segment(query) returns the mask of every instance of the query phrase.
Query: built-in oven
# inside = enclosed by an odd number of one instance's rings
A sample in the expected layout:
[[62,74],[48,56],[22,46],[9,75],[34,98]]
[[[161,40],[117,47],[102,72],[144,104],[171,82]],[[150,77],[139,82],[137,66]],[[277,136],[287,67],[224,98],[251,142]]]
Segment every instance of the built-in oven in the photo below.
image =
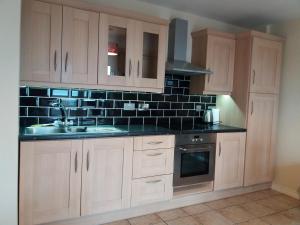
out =
[[212,133],[204,133],[202,134],[185,134],[177,135],[176,138],[175,156],[174,163],[174,175],[173,180],[174,188],[178,187],[182,187],[186,186],[199,184],[203,182],[214,181],[215,156],[216,148],[216,134]]

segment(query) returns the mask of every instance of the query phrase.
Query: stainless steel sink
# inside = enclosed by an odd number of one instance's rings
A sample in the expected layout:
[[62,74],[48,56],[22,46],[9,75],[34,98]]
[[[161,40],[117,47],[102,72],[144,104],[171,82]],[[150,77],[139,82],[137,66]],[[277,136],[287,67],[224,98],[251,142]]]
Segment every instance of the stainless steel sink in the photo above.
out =
[[34,126],[32,127],[26,127],[24,130],[23,134],[26,135],[41,135],[66,134],[87,133],[119,133],[128,132],[127,130],[121,129],[111,126],[92,127],[78,126],[63,127],[47,126]]

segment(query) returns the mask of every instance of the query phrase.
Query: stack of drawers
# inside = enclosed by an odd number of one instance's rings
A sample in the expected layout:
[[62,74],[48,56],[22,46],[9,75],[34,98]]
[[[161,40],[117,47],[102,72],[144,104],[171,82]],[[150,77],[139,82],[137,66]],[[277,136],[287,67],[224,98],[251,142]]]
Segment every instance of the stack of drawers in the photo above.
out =
[[172,199],[173,193],[173,174],[174,152],[174,135],[166,135],[162,136],[150,136],[134,137],[133,171],[132,188],[131,207],[161,201]]

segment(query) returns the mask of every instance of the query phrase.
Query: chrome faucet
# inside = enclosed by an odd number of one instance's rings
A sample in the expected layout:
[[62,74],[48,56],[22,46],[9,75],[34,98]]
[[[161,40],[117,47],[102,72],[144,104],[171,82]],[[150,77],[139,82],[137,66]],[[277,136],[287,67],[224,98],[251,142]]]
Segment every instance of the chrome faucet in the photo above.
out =
[[[67,127],[69,126],[68,117],[67,111],[65,106],[63,106],[65,105],[59,102],[54,102],[50,104],[52,105],[50,106],[54,107],[59,108],[61,113],[61,121],[62,122],[58,123],[59,126]],[[55,120],[54,124],[58,124],[56,122]]]

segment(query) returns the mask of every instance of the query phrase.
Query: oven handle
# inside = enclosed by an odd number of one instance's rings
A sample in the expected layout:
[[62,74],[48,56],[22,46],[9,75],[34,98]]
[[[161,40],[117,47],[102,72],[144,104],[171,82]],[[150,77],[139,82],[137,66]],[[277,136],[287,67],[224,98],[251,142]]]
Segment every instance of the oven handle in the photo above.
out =
[[200,152],[205,151],[209,151],[214,148],[211,147],[213,146],[209,146],[207,147],[196,147],[192,148],[178,147],[179,150],[185,152],[190,151],[188,152],[202,151]]

